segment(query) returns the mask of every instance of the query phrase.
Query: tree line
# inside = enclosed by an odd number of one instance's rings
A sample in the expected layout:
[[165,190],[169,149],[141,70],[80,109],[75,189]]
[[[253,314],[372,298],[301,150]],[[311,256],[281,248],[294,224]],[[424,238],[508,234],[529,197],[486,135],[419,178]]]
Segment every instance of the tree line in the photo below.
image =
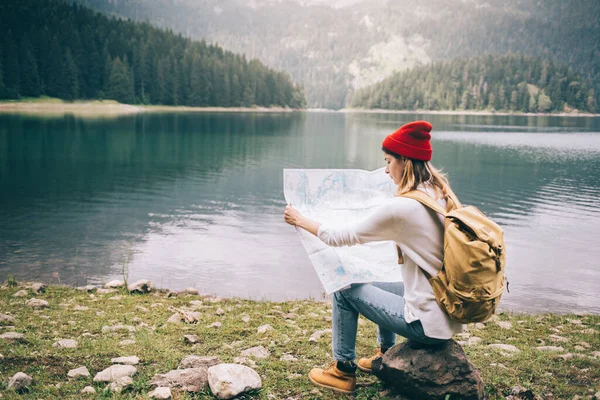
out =
[[79,5],[60,0],[5,0],[0,3],[0,98],[7,99],[45,95],[67,100],[84,99],[112,99],[125,103],[231,107],[240,106],[282,106],[301,109],[305,104],[303,88],[294,84],[288,75],[266,67],[257,60],[247,60],[244,56],[225,51],[221,47],[201,41],[193,41],[169,30],[160,30],[147,24],[107,17]]
[[356,91],[351,98],[350,106],[360,108],[374,108],[404,110],[486,110],[528,112],[559,112],[576,110],[593,113],[597,112],[596,97],[593,86],[570,68],[563,66],[559,66],[548,60],[536,57],[514,54],[499,56],[485,56],[434,63],[397,73],[374,85]]

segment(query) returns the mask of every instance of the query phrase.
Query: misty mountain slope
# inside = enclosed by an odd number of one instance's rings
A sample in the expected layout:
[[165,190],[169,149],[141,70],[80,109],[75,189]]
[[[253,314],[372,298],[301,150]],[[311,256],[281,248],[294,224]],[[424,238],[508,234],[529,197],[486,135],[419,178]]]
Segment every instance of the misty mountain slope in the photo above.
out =
[[304,84],[309,107],[343,108],[353,90],[379,81],[392,73],[433,61],[486,54],[522,53],[537,56],[568,65],[592,80],[598,95],[600,75],[600,2],[593,0],[570,2],[555,0],[509,0],[501,3],[476,0],[409,0],[403,1],[365,0],[127,0],[78,0],[100,11],[150,22],[158,26],[170,28],[185,35],[214,42],[230,50],[258,58],[271,67],[288,71],[293,79]]

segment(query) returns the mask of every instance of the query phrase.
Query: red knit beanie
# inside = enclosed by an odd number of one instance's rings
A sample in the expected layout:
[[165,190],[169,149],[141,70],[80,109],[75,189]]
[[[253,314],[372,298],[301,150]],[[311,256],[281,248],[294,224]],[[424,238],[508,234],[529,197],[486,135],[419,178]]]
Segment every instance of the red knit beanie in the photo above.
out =
[[394,153],[408,158],[426,161],[430,161],[432,156],[432,148],[430,142],[431,137],[430,133],[432,126],[428,121],[415,121],[402,126],[396,131],[385,138],[382,144],[384,148]]

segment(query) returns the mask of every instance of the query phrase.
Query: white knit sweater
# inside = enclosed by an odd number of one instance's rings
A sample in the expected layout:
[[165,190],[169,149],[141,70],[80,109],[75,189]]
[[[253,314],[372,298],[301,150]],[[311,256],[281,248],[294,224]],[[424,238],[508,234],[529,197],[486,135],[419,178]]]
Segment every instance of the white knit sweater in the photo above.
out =
[[[453,321],[448,317],[436,302],[432,288],[421,268],[434,277],[441,268],[443,261],[443,217],[413,199],[396,197],[374,211],[362,221],[349,223],[343,226],[334,226],[330,224],[322,224],[318,230],[318,237],[329,246],[348,246],[376,241],[394,241],[403,250],[404,262],[402,271],[405,287],[405,319],[409,323],[417,319],[421,321],[425,334],[430,338],[448,339],[463,329],[463,325]],[[433,189],[421,185],[417,188],[433,196]],[[445,200],[439,200],[440,204],[445,207]]]

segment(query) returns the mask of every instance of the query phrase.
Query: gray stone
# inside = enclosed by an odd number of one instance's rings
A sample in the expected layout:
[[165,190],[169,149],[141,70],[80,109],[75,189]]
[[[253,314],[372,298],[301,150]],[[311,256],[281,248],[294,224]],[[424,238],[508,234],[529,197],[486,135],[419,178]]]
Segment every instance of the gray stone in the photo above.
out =
[[551,341],[556,342],[569,342],[569,339],[565,337],[560,336],[555,334],[551,334],[549,337]]
[[104,283],[104,288],[107,289],[117,289],[122,287],[126,284],[123,281],[119,280],[113,280],[109,282],[105,284]]
[[7,323],[11,323],[15,322],[15,318],[9,315],[5,314],[0,314],[0,324]]
[[28,291],[26,290],[20,290],[13,294],[13,297],[24,297],[28,296]]
[[9,379],[8,384],[8,388],[16,391],[20,391],[31,385],[33,380],[32,377],[22,372],[18,372]]
[[96,374],[93,380],[95,382],[112,382],[117,380],[118,378],[126,376],[131,376],[135,374],[137,370],[134,366],[126,365],[113,365]]
[[42,293],[46,291],[47,286],[43,283],[33,283],[30,287],[31,290],[35,293]]
[[205,389],[208,383],[207,376],[207,368],[190,368],[188,369],[181,369],[173,370],[165,374],[156,374],[152,379],[150,383],[151,387],[163,387],[178,388],[190,392],[199,392]]
[[123,346],[121,347],[132,345],[136,343],[135,340],[130,339],[126,339],[119,342],[119,346]]
[[222,325],[222,323],[220,322],[215,322],[207,327],[212,328],[220,328]]
[[52,345],[53,347],[62,348],[77,348],[79,343],[75,340],[71,339],[63,339],[56,342]]
[[199,295],[199,293],[197,289],[190,287],[185,289],[180,293],[184,294]]
[[133,381],[131,377],[127,376],[122,376],[111,382],[109,386],[109,390],[114,393],[119,393],[133,385]]
[[474,337],[470,337],[467,342],[467,345],[471,346],[472,345],[477,345],[481,343],[482,343],[483,339],[479,337],[473,336]]
[[167,387],[157,387],[157,388],[150,392],[148,394],[149,397],[155,399],[167,400],[172,398],[171,388]]
[[91,293],[92,292],[96,291],[97,289],[95,286],[91,285],[88,285],[84,286],[75,288],[80,291],[89,292]]
[[310,336],[309,341],[310,342],[318,342],[322,335],[327,333],[331,333],[332,331],[331,329],[328,329],[324,330],[320,330],[315,332]]
[[76,305],[73,309],[73,311],[85,311],[89,310],[89,307],[78,305]]
[[560,346],[537,346],[536,349],[543,352],[563,352],[564,350],[564,348]]
[[139,280],[127,286],[130,293],[138,293],[145,294],[150,292],[153,288],[151,281],[147,280]]
[[245,323],[249,323],[251,319],[250,316],[246,315],[245,315],[241,317],[241,320]]
[[186,343],[193,344],[199,342],[199,337],[196,335],[184,335],[184,340]]
[[269,324],[264,324],[266,325],[262,325],[257,328],[257,333],[262,334],[269,332],[274,330],[272,326]]
[[190,355],[182,359],[178,367],[179,369],[200,368],[206,368],[206,369],[210,367],[221,363],[220,359],[215,356],[204,356]]
[[496,323],[500,328],[509,330],[512,329],[512,325],[510,322],[506,321],[496,321]]
[[600,351],[594,351],[591,353],[594,358],[600,358]]
[[473,329],[481,330],[485,328],[485,324],[481,323],[474,323],[472,326]]
[[218,308],[215,313],[217,315],[221,315],[225,314],[225,310],[221,308]]
[[123,357],[113,358],[112,357],[111,362],[117,364],[131,365],[135,365],[139,364],[140,359],[136,356],[125,356],[127,357]]
[[33,298],[32,298],[27,302],[27,306],[31,308],[45,308],[49,307],[49,303],[47,301],[39,299]]
[[281,362],[282,361],[285,361],[294,362],[299,360],[295,357],[289,354],[285,354],[280,357]]
[[203,302],[200,300],[194,300],[190,301],[190,307],[195,308],[199,308],[203,307]]
[[124,298],[123,297],[122,295],[115,295],[117,296],[113,296],[107,299],[110,301],[120,301]]
[[467,358],[463,350],[453,339],[434,346],[426,346],[410,340],[393,347],[387,351],[383,357],[374,360],[372,365],[373,373],[386,382],[398,393],[407,397],[417,399],[445,400],[448,395],[466,400],[475,399],[479,400],[484,398],[484,386],[479,372]]
[[249,348],[241,352],[241,355],[245,357],[252,357],[260,359],[268,358],[270,355],[270,353],[265,347],[261,346],[254,346],[256,347]]
[[235,364],[219,364],[208,369],[208,380],[211,391],[218,399],[231,399],[252,390],[259,390],[262,386],[262,382],[260,377],[256,371],[246,366]]
[[181,324],[182,320],[182,318],[180,314],[179,313],[175,313],[165,322],[175,324]]
[[85,366],[80,367],[75,369],[69,370],[67,376],[74,379],[85,377],[89,377],[91,376],[88,370]]
[[234,357],[233,361],[237,364],[241,364],[246,365],[252,367],[256,366],[256,362],[254,360],[244,357]]
[[102,329],[102,333],[117,332],[135,332],[136,328],[132,326],[119,324],[118,325],[110,326],[103,326]]
[[504,351],[511,353],[519,353],[522,351],[516,347],[517,346],[506,344],[500,344],[494,343],[496,344],[489,344],[488,347]]
[[86,386],[79,392],[82,394],[95,394],[96,392],[96,390],[91,386]]
[[12,332],[7,332],[1,335],[0,334],[0,339],[1,339],[9,341],[19,341],[24,340],[24,336],[22,333]]
[[116,289],[98,288],[96,293],[101,294],[107,294],[116,293],[117,291]]

